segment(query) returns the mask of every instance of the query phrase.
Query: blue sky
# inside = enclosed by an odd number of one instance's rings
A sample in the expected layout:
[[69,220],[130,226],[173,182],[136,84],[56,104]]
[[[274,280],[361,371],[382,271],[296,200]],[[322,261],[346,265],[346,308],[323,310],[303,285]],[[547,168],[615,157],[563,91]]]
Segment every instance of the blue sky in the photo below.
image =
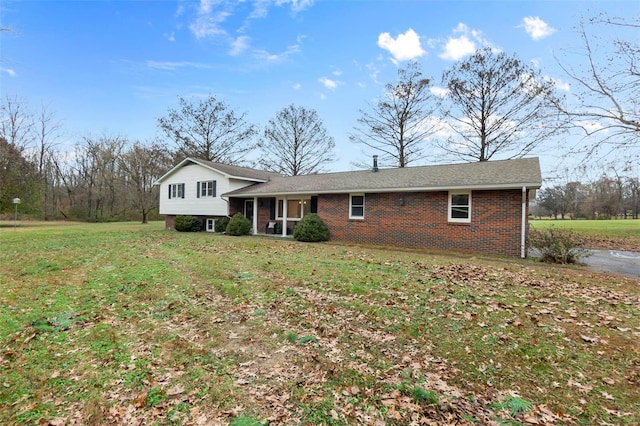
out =
[[[539,66],[545,75],[554,79],[562,90],[570,94],[571,84],[553,59],[571,60],[565,53],[582,47],[575,29],[581,17],[588,18],[603,10],[612,15],[631,16],[640,14],[640,2],[546,1],[429,1],[339,0],[151,1],[3,1],[0,8],[1,26],[12,30],[0,34],[0,91],[3,96],[18,96],[36,110],[45,103],[64,124],[64,141],[70,146],[83,136],[120,135],[132,139],[150,139],[159,135],[156,119],[177,106],[178,96],[193,97],[214,94],[238,112],[247,112],[249,120],[263,129],[268,120],[289,103],[315,109],[336,141],[338,160],[330,170],[352,170],[351,161],[366,160],[360,148],[347,141],[361,110],[382,94],[383,85],[396,79],[398,67],[413,59],[420,61],[424,72],[438,86],[442,71],[480,47],[491,46]],[[535,153],[543,158],[543,171],[548,175],[563,164],[555,148],[542,147]]]

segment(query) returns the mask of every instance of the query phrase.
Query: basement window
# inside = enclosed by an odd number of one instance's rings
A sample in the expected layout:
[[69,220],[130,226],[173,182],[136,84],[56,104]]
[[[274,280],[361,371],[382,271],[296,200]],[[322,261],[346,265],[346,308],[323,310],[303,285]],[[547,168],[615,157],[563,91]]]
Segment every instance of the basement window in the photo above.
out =
[[467,223],[471,223],[471,191],[465,192],[449,192],[448,217],[449,222]]

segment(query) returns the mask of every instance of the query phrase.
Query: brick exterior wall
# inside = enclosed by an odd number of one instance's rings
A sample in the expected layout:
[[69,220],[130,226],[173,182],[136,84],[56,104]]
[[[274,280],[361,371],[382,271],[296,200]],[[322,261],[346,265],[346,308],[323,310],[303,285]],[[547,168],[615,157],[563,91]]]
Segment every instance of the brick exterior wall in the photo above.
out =
[[330,230],[330,238],[334,240],[368,244],[399,246],[405,247],[520,256],[522,193],[520,189],[506,191],[473,191],[471,205],[471,223],[448,223],[448,192],[410,193],[385,193],[365,195],[365,212],[363,220],[348,219],[349,194],[320,195],[318,201],[318,213]]
[[[349,219],[349,194],[322,194],[318,196],[318,214],[330,230],[330,240],[335,241],[379,245],[513,256],[520,256],[521,251],[522,190],[473,191],[471,203],[471,223],[448,223],[448,192],[365,193],[365,210],[364,219]],[[270,198],[259,198],[258,203],[258,233],[265,233],[270,217]],[[237,212],[244,212],[244,199],[230,199],[230,216]]]

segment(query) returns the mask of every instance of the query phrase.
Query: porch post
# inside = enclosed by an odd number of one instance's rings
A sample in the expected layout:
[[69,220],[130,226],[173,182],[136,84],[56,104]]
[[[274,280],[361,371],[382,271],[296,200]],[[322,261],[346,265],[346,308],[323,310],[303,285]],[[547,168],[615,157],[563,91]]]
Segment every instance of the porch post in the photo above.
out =
[[253,202],[253,216],[252,220],[253,222],[253,233],[254,235],[258,234],[258,228],[257,230],[258,222],[258,197],[254,197]]
[[283,203],[283,210],[282,214],[283,218],[282,231],[282,235],[285,236],[287,235],[287,214],[288,216],[287,207],[287,198],[288,197],[284,196]]

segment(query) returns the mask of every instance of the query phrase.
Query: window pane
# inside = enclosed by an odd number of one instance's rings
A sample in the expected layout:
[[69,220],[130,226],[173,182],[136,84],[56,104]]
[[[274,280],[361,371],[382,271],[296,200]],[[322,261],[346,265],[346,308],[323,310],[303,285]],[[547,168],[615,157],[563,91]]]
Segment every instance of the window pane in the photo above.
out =
[[451,217],[457,219],[467,219],[469,216],[469,208],[467,207],[460,207],[452,206]]
[[364,202],[364,196],[352,196],[352,205],[355,206],[363,206]]
[[361,206],[352,206],[351,212],[351,216],[354,217],[363,217],[364,213],[364,208]]
[[468,206],[469,202],[469,195],[467,194],[453,194],[452,197],[451,204],[455,206]]
[[288,200],[287,203],[287,217],[290,218],[300,218],[301,216],[301,210],[302,206],[301,204],[301,200]]

